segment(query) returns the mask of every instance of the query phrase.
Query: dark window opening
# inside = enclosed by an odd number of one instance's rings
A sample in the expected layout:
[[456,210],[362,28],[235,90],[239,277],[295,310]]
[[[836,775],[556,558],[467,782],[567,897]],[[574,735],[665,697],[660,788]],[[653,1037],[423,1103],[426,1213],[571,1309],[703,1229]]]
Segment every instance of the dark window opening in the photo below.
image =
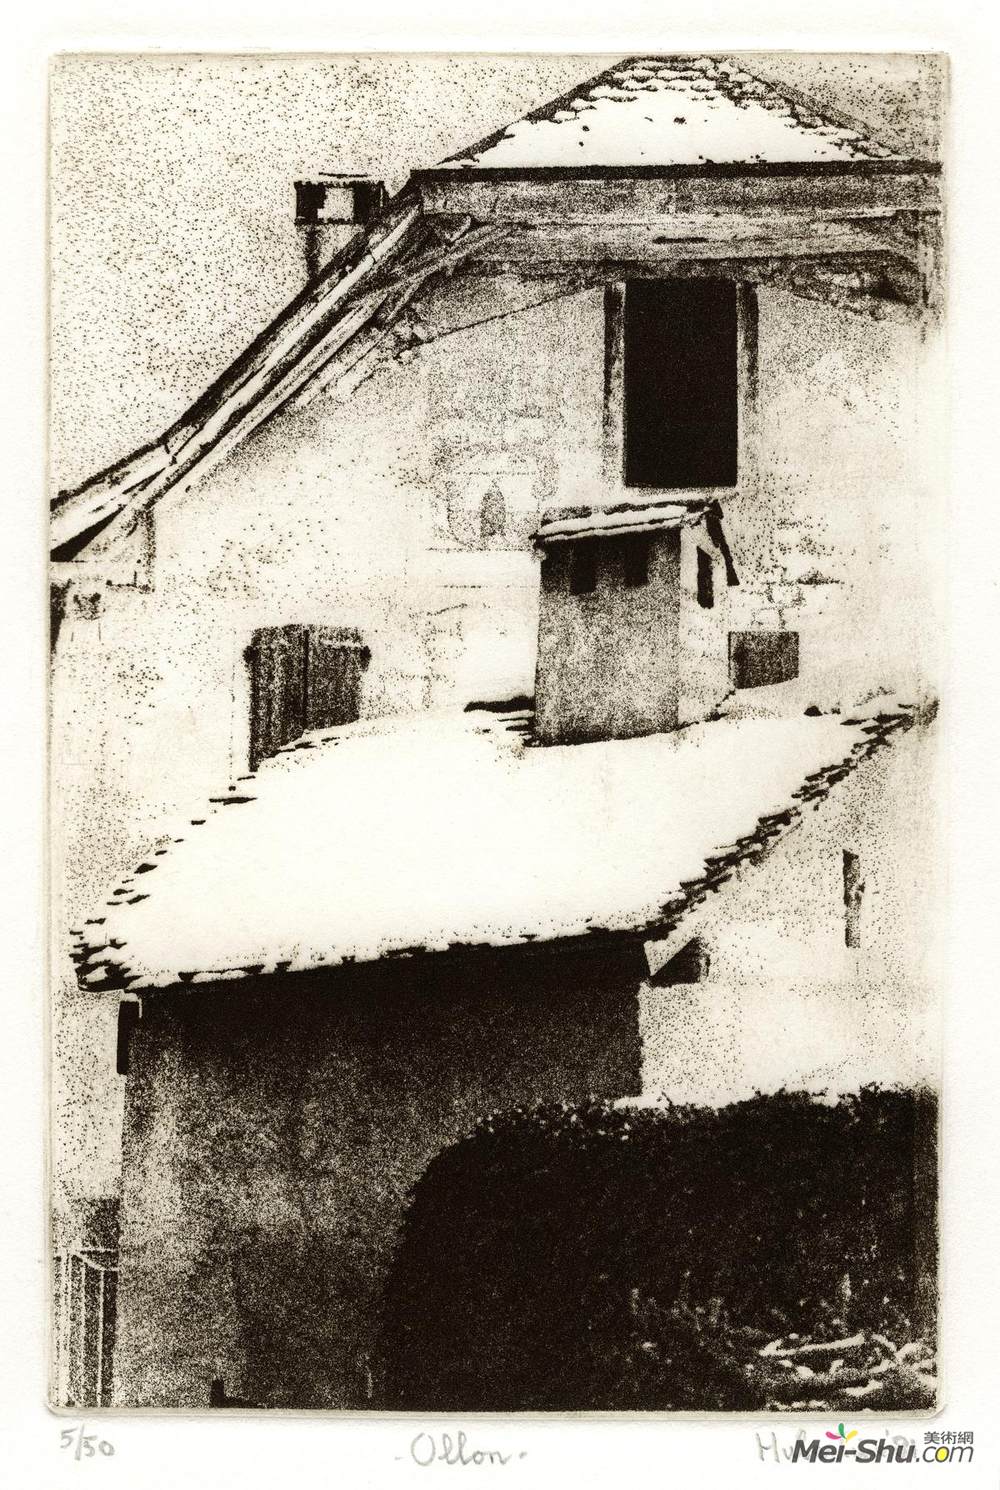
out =
[[141,1010],[138,1002],[131,1000],[119,1002],[117,1029],[116,1054],[116,1070],[119,1075],[127,1075],[129,1070],[130,1040],[139,1022]]
[[799,635],[793,631],[755,631],[751,632],[730,632],[729,639],[730,674],[733,686],[738,689],[766,686],[788,681],[799,675]]
[[710,609],[714,607],[714,578],[712,557],[700,547],[696,549],[697,557],[697,596],[698,604],[703,608]]
[[860,857],[854,852],[843,850],[843,896],[845,908],[845,943],[848,948],[856,949],[861,947],[861,913],[865,885],[861,875],[861,866]]
[[646,537],[631,537],[623,541],[623,566],[624,582],[627,587],[635,588],[645,586],[648,581],[650,542]]
[[626,287],[624,319],[624,479],[627,486],[666,488],[733,486],[737,479],[738,411],[737,295],[733,281],[707,280],[654,280],[630,282]]
[[292,625],[256,630],[246,655],[250,670],[251,712],[249,762],[251,770],[304,732],[353,722],[360,716],[361,676],[371,660],[369,651],[354,628]]
[[597,562],[596,544],[586,541],[575,544],[571,556],[570,585],[571,593],[579,595],[595,592],[596,586]]
[[494,482],[481,499],[479,513],[480,538],[485,541],[502,536],[507,526],[506,502],[503,493]]

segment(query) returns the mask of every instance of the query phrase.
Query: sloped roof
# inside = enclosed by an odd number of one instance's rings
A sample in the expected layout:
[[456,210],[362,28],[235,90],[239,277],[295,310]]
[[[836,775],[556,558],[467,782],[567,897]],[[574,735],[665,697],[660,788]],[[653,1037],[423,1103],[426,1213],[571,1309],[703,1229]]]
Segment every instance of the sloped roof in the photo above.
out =
[[697,525],[704,520],[713,503],[709,500],[686,502],[669,502],[660,493],[648,498],[637,497],[618,502],[555,507],[544,511],[533,541],[540,546],[581,538],[649,532]]
[[[434,280],[449,273],[498,233],[495,224],[472,220],[476,214],[455,205],[440,209],[452,219],[424,211],[424,192],[429,179],[528,173],[544,176],[610,172],[706,173],[732,167],[747,175],[756,172],[862,170],[869,174],[911,166],[860,128],[815,111],[791,93],[754,78],[740,63],[714,58],[643,57],[626,60],[432,170],[419,170],[376,220],[322,271],[163,435],[74,488],[59,493],[51,503],[51,556],[54,561],[76,561],[93,547],[110,546],[132,528],[142,511],[231,449],[287,404],[328,385],[347,393],[363,379],[396,334],[408,304]],[[454,213],[466,213],[456,227]]]
[[797,95],[756,77],[740,61],[714,57],[641,56],[627,59],[442,163],[446,166],[469,169],[691,166],[719,163],[764,165],[892,162],[901,158],[859,126],[819,111]]
[[468,222],[448,233],[424,215],[417,194],[404,188],[369,228],[355,237],[161,437],[72,490],[62,492],[51,502],[51,559],[71,560],[112,528],[152,503],[209,457],[223,454],[290,401],[333,381],[352,386],[362,378],[415,294],[437,276],[451,272],[491,230]]
[[307,736],[221,796],[129,877],[77,933],[78,975],[83,989],[150,989],[480,946],[500,947],[609,933],[645,937],[668,935],[688,911],[783,833],[867,757],[917,718],[913,707],[880,702],[848,717],[730,718],[646,738],[561,747],[526,745],[527,714],[441,713],[362,723]]

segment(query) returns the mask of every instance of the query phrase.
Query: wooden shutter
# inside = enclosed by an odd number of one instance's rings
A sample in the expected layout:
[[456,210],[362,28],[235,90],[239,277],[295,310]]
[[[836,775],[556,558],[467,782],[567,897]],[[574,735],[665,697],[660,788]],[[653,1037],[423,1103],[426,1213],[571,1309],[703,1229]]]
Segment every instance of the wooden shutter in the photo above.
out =
[[362,675],[370,660],[370,651],[363,643],[360,632],[352,628],[318,626],[309,628],[307,666],[305,689],[305,729],[320,729],[353,722],[360,717]]
[[353,722],[360,717],[361,678],[370,661],[370,652],[357,629],[293,624],[256,630],[247,654],[251,675],[250,770],[306,731]]
[[261,760],[273,755],[285,744],[301,735],[306,726],[305,712],[308,629],[302,625],[293,624],[279,627],[264,628],[255,632],[247,654],[251,675],[250,768],[254,771]]

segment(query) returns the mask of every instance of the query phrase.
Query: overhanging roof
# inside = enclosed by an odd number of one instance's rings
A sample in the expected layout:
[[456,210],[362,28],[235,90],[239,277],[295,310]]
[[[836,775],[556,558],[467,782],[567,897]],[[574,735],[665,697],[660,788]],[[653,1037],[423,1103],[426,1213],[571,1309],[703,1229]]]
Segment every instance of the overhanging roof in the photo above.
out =
[[524,743],[528,715],[448,712],[361,723],[305,737],[218,798],[124,881],[76,934],[78,974],[84,990],[165,988],[475,948],[517,947],[608,936],[643,940],[670,935],[688,911],[791,828],[860,764],[918,718],[914,707],[881,700],[845,717],[731,718],[639,739],[535,748]]
[[[155,440],[51,502],[51,558],[73,564],[113,547],[166,492],[190,482],[285,406],[329,386],[346,395],[385,358],[416,343],[406,328],[407,308],[436,282],[473,260],[484,271],[576,275],[579,285],[635,272],[740,274],[811,294],[814,280],[828,294],[827,265],[835,277],[862,261],[865,293],[920,304],[919,246],[906,217],[938,211],[934,163],[905,160],[855,125],[754,77],[740,63],[716,58],[643,57],[627,60],[432,170],[418,171],[380,217],[321,272],[171,427]],[[840,297],[849,305],[860,294],[848,284]]]

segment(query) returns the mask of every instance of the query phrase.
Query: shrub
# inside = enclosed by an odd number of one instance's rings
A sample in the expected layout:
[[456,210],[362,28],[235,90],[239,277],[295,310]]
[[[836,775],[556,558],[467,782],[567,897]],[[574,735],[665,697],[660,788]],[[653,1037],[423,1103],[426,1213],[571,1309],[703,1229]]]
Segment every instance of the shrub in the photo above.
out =
[[796,1341],[823,1342],[863,1333],[868,1354],[857,1370],[873,1370],[875,1350],[886,1382],[886,1351],[933,1330],[935,1258],[935,1108],[930,1094],[870,1088],[830,1105],[793,1092],[759,1097],[718,1110],[561,1105],[494,1115],[434,1160],[413,1194],[382,1314],[387,1406],[417,1410],[748,1410],[795,1400],[782,1381],[825,1376],[795,1362]]

